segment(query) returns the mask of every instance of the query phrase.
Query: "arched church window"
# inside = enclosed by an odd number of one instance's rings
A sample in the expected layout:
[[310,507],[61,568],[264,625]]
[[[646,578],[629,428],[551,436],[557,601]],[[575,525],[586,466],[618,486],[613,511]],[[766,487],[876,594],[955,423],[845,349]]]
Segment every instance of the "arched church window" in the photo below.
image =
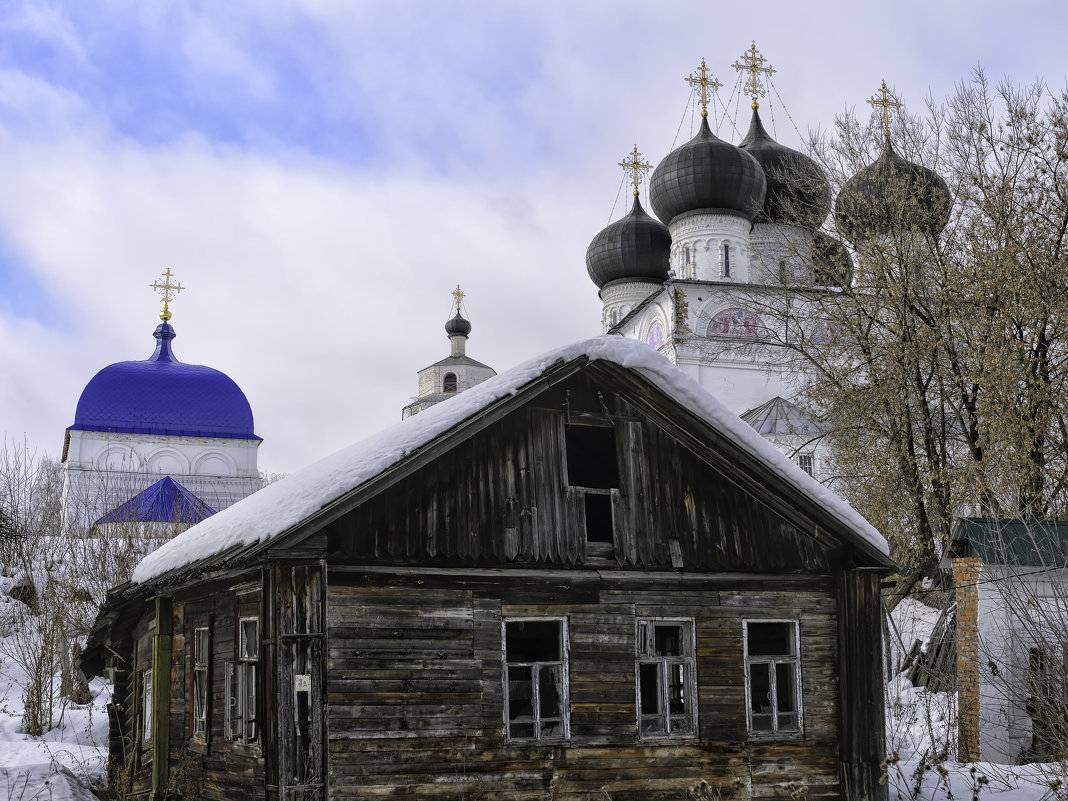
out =
[[451,373],[447,373],[443,378],[443,393],[455,393],[457,390],[457,378],[455,374]]
[[766,331],[761,319],[754,313],[750,311],[736,308],[722,311],[714,316],[707,329],[707,336],[714,337],[760,338],[765,335]]
[[665,342],[665,333],[662,324],[658,321],[654,321],[649,330],[647,337],[647,343],[655,349],[659,349]]
[[729,243],[724,243],[722,247],[723,259],[723,277],[731,277],[730,248]]

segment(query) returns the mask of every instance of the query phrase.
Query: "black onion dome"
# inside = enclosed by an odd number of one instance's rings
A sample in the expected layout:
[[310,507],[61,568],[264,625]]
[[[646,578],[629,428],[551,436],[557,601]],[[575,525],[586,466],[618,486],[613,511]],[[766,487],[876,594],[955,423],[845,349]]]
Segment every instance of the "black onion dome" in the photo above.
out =
[[837,239],[821,231],[814,231],[811,254],[813,283],[819,286],[831,286],[845,289],[851,286],[854,274],[854,268],[851,256],[845,245]]
[[762,167],[751,154],[715,136],[708,127],[707,118],[702,118],[701,127],[696,137],[667,155],[654,170],[650,183],[650,203],[657,216],[666,223],[685,212],[703,209],[719,209],[737,212],[751,222],[760,211],[764,201],[766,182]]
[[461,316],[458,310],[456,315],[445,324],[445,329],[448,336],[460,335],[467,336],[471,330],[471,323]]
[[669,265],[671,238],[666,226],[646,213],[635,195],[632,210],[623,218],[609,225],[595,236],[588,248],[586,256],[587,269],[592,280],[600,288],[613,281],[622,280],[646,280],[658,283],[666,281]]
[[763,169],[767,185],[764,203],[755,221],[794,226],[814,230],[822,224],[831,210],[830,185],[824,172],[813,159],[774,140],[763,127],[758,111],[754,109],[749,131],[739,146],[754,157]]
[[879,159],[862,169],[842,187],[835,203],[835,217],[838,228],[850,241],[859,242],[871,236],[902,231],[916,231],[936,236],[948,223],[953,199],[946,182],[935,172],[896,155],[888,141]]

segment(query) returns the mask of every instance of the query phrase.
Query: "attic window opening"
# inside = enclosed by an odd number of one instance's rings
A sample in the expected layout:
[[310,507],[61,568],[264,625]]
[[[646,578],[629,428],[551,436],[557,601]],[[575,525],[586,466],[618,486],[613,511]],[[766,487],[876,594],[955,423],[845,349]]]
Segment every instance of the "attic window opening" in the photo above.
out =
[[616,452],[615,429],[609,426],[569,425],[565,427],[565,444],[567,456],[568,484],[573,487],[600,489],[608,489],[619,488],[619,475]]
[[451,373],[446,373],[443,378],[443,393],[453,393],[457,392],[457,378],[455,374]]

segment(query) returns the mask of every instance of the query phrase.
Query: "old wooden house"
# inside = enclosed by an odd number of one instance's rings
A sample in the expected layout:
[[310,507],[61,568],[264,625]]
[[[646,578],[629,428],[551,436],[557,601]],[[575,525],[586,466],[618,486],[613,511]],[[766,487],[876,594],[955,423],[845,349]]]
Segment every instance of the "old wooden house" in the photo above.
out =
[[562,349],[507,372],[268,487],[187,531],[142,561],[130,583],[112,590],[82,662],[88,673],[111,670],[116,684],[111,724],[111,787],[119,798],[357,799],[486,799],[885,798],[879,580],[891,567],[884,540],[856,514],[644,343],[602,336]]

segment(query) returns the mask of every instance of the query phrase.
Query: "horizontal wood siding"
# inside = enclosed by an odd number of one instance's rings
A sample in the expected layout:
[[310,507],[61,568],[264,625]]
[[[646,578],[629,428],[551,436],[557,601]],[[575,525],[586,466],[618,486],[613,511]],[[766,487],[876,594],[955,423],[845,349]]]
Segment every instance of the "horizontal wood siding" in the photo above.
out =
[[[327,605],[328,650],[327,664],[330,797],[336,799],[390,797],[413,799],[584,799],[594,798],[631,799],[679,799],[703,780],[728,799],[788,797],[791,789],[804,786],[809,798],[838,798],[838,700],[836,607],[830,579],[812,579],[795,592],[732,587],[728,577],[721,586],[676,590],[667,585],[579,585],[546,580],[384,576],[357,572],[331,575]],[[504,737],[501,619],[531,616],[566,617],[569,630],[570,742],[554,744],[506,743]],[[635,625],[639,616],[695,619],[699,728],[696,738],[659,742],[637,738],[635,686]],[[805,732],[801,737],[758,740],[746,734],[742,618],[800,620]]]

